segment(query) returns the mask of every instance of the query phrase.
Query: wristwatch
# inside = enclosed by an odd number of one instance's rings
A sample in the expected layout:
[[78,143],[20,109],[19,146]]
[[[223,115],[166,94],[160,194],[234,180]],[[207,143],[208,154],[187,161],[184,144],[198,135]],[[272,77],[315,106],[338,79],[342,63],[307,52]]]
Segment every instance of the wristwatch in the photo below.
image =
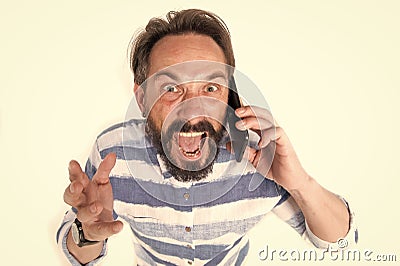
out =
[[71,227],[71,231],[73,240],[76,245],[80,247],[91,245],[101,242],[99,241],[93,241],[85,239],[83,230],[82,225],[82,223],[76,218]]

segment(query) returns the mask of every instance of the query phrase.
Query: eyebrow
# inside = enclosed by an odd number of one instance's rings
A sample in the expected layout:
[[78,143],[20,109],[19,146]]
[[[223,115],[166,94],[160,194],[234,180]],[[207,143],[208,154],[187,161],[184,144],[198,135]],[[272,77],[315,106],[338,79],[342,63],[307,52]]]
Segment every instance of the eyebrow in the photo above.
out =
[[[223,73],[225,72],[220,71],[216,71],[203,78],[200,79],[200,81],[206,81],[218,78],[222,78],[227,79],[227,75]],[[154,75],[154,79],[156,80],[160,77],[162,76],[166,76],[176,81],[179,80],[179,75],[166,71],[160,71]],[[187,81],[182,81],[185,82],[189,82]],[[196,80],[195,78],[194,80]],[[191,81],[190,79],[189,81]]]

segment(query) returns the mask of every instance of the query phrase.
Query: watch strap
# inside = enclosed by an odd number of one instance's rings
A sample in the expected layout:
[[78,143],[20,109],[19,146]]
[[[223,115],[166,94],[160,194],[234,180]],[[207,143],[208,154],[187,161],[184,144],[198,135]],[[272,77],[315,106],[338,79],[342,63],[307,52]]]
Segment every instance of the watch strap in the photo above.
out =
[[78,231],[79,238],[78,241],[74,242],[78,245],[77,246],[81,247],[85,246],[92,245],[99,243],[101,241],[94,241],[86,239],[84,235],[82,224],[77,217],[74,222]]

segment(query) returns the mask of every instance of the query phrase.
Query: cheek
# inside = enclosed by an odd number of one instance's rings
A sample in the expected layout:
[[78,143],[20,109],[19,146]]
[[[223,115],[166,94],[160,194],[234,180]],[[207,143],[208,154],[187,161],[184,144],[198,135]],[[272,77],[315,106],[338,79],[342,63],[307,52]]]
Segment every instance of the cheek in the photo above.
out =
[[173,108],[173,106],[166,104],[168,103],[162,102],[157,102],[157,103],[153,105],[152,110],[151,108],[150,116],[152,119],[156,124],[158,129],[162,129],[161,128],[165,119]]

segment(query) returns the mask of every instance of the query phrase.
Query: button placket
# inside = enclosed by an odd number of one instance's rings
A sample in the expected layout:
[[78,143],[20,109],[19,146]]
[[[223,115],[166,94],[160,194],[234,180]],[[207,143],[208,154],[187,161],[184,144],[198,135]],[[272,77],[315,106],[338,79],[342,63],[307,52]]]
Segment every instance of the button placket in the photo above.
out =
[[[188,225],[184,226],[183,231],[184,229],[184,234],[189,234],[191,241],[188,243],[186,245],[187,248],[192,250],[193,254],[193,258],[192,256],[191,260],[187,260],[187,265],[194,265],[194,255],[193,236],[193,229],[192,231],[194,218],[193,208],[191,208],[191,218],[190,225]],[[183,196],[185,200],[189,200],[191,196],[188,191],[183,194]]]

